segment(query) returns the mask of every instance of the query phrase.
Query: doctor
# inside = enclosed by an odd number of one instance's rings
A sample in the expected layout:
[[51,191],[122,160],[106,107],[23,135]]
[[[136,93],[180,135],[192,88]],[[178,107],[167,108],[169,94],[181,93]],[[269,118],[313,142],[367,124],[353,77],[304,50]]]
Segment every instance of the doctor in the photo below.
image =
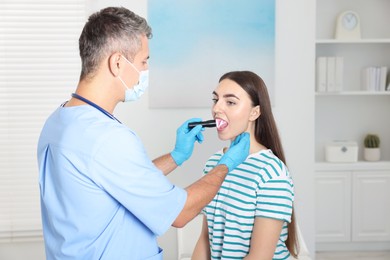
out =
[[47,120],[42,130],[38,145],[38,156],[42,219],[46,253],[48,259],[162,259],[162,252],[157,243],[156,237],[167,231],[170,226],[182,227],[197,215],[214,197],[228,172],[245,160],[248,154],[249,144],[248,134],[241,134],[231,145],[229,149],[211,172],[185,189],[173,185],[165,176],[191,157],[195,141],[202,142],[203,138],[201,125],[189,130],[188,123],[201,119],[190,119],[177,129],[176,143],[173,151],[152,161],[148,157],[138,136],[114,117],[113,112],[118,102],[137,101],[145,90],[148,80],[148,40],[151,36],[151,30],[145,20],[127,9],[113,7],[104,9],[90,16],[79,39],[79,45],[82,67],[79,84],[69,100],[56,109]]

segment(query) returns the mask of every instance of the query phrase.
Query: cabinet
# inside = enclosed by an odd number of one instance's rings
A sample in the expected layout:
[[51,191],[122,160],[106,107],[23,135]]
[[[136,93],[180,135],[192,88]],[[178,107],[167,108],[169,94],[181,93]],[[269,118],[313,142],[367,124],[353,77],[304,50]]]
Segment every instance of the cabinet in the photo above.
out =
[[316,196],[316,245],[318,250],[369,250],[373,249],[390,250],[390,217],[390,162],[371,163],[367,162],[362,162],[354,164],[341,164],[317,163],[316,168],[315,184]]
[[371,171],[361,171],[351,172],[352,178],[352,237],[352,241],[390,241],[390,170],[384,171],[373,170]]
[[[350,140],[358,142],[359,148],[358,158],[361,162],[363,156],[363,138],[368,133],[377,133],[381,138],[381,152],[383,161],[390,161],[390,137],[388,133],[390,128],[390,91],[366,91],[362,89],[362,71],[368,66],[386,66],[390,72],[390,32],[389,28],[390,20],[390,1],[386,0],[316,0],[316,58],[322,56],[338,56],[343,58],[342,90],[337,92],[315,92],[315,158],[317,162],[323,162],[325,158],[324,150],[326,143],[335,140]],[[338,14],[346,10],[352,10],[359,14],[361,22],[361,40],[335,40],[334,35],[336,21]]]
[[352,206],[351,195],[351,174],[348,172],[339,172],[317,172],[315,180],[316,202],[316,242],[343,242],[350,241],[351,227],[350,223],[351,219],[351,210]]

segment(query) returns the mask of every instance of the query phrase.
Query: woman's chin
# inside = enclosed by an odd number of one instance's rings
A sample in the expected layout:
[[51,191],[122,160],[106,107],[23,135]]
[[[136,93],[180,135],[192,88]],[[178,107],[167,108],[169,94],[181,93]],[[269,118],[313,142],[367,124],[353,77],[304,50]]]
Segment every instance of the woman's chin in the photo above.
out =
[[218,132],[218,138],[223,141],[227,141],[234,140],[236,136],[233,136],[226,133]]

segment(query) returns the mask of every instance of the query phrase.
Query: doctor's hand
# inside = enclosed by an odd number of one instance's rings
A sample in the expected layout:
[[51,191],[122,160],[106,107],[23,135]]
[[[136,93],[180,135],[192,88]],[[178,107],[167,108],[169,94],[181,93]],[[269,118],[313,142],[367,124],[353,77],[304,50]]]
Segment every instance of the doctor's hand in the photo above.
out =
[[202,143],[204,139],[202,131],[204,130],[202,126],[198,125],[191,129],[187,125],[192,122],[198,122],[202,120],[199,118],[193,118],[188,120],[179,127],[176,132],[176,142],[174,150],[171,153],[172,158],[173,158],[177,165],[181,166],[180,165],[191,157],[194,147],[194,142]]
[[245,160],[249,154],[250,141],[249,138],[249,133],[245,132],[236,137],[234,141],[231,144],[228,150],[222,157],[218,163],[218,165],[220,164],[224,164],[228,167],[229,171],[230,172]]

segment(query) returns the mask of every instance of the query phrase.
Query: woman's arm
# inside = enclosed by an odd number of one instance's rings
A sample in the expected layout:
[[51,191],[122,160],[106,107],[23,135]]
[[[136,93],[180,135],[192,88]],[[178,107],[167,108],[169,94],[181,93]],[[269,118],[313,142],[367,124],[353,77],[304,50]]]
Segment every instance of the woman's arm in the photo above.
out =
[[191,260],[209,260],[210,258],[210,252],[209,239],[207,221],[206,216],[203,216],[203,221],[201,233],[193,252]]
[[281,233],[283,225],[283,221],[269,218],[256,217],[253,230],[251,241],[249,254],[243,260],[269,260],[273,258],[276,249],[277,243]]

